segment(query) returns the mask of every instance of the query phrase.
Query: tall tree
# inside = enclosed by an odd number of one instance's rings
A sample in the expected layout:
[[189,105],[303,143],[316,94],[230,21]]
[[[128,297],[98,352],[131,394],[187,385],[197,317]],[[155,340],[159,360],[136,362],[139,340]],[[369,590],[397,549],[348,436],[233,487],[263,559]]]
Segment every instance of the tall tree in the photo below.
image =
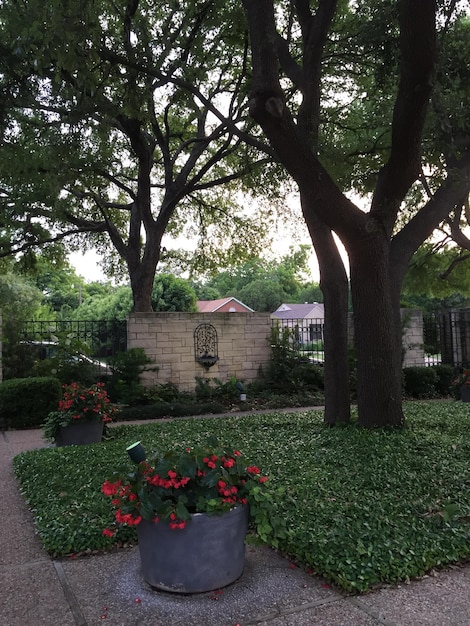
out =
[[[224,271],[219,272],[203,283],[203,292],[200,285],[196,286],[198,294],[204,293],[207,288],[215,289],[211,297],[207,298],[200,295],[201,299],[215,299],[230,296],[234,296],[255,310],[265,312],[272,312],[283,302],[289,302],[294,303],[304,301],[305,295],[314,292],[315,285],[306,280],[309,274],[308,262],[310,255],[310,246],[302,245],[297,249],[291,247],[289,252],[277,261],[270,261],[257,257]],[[316,300],[318,300],[319,289],[317,284]]]
[[[409,261],[413,253],[447,215],[461,205],[469,190],[470,160],[468,141],[440,152],[447,172],[427,203],[396,232],[397,222],[405,197],[422,172],[423,132],[438,61],[436,41],[436,4],[433,0],[354,4],[332,0],[319,0],[313,13],[309,0],[276,3],[275,13],[273,0],[243,0],[250,27],[253,73],[250,113],[262,128],[281,161],[298,185],[305,218],[314,243],[331,242],[331,230],[337,234],[348,252],[358,368],[357,396],[360,423],[365,426],[402,425],[404,420],[401,398],[401,349],[400,288]],[[325,70],[334,53],[337,69],[334,79],[344,86],[342,108],[347,108],[349,85],[358,83],[356,77],[378,69],[374,56],[380,56],[380,49],[390,51],[390,32],[398,35],[398,70],[387,78],[387,89],[394,83],[387,129],[388,145],[371,145],[366,123],[355,131],[365,139],[362,151],[368,146],[375,156],[375,168],[368,173],[375,180],[369,212],[362,211],[342,191],[326,167],[318,139],[327,137],[328,131],[318,103],[328,96],[328,81],[333,78]],[[392,20],[371,49],[359,44],[361,32],[384,7]],[[319,258],[321,272],[331,272],[328,263],[337,264],[338,255],[331,246]],[[355,20],[357,30],[347,39],[341,38],[341,19],[345,16]],[[340,297],[337,304],[325,296],[325,310],[340,317],[346,305]],[[328,279],[328,284],[344,295],[339,265]],[[297,111],[288,106],[286,94],[297,90],[300,103]],[[331,360],[330,346],[325,342],[326,360]],[[468,125],[459,132],[468,138]],[[448,27],[447,15],[443,15],[444,29]],[[345,379],[338,392],[344,396]],[[341,53],[347,46],[349,57]],[[353,98],[360,98],[362,94],[356,91]],[[377,93],[377,104],[383,94]]]
[[0,5],[0,30],[8,60],[2,66],[3,108],[9,115],[4,131],[0,158],[2,254],[10,254],[66,237],[72,243],[85,232],[94,237],[94,243],[105,248],[109,239],[128,269],[136,311],[151,311],[151,293],[155,271],[162,254],[162,237],[166,231],[178,235],[189,223],[198,223],[205,233],[213,223],[222,224],[222,233],[210,233],[203,243],[206,256],[213,239],[227,256],[257,251],[269,223],[269,207],[262,220],[248,220],[236,200],[237,181],[243,179],[247,189],[265,157],[255,151],[258,141],[246,132],[251,124],[246,118],[245,93],[242,84],[246,63],[246,36],[241,6],[216,0],[153,3],[149,0],[130,0],[119,5],[108,0],[72,2],[27,0],[19,4],[9,0]]

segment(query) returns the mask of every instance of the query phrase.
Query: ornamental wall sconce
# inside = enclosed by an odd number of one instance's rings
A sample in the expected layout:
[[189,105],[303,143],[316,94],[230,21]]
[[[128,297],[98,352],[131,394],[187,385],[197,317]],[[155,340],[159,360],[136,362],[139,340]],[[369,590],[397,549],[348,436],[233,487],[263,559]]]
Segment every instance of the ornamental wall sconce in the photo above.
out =
[[217,332],[214,326],[210,324],[199,324],[194,331],[194,338],[195,360],[206,369],[206,371],[218,361],[218,343]]

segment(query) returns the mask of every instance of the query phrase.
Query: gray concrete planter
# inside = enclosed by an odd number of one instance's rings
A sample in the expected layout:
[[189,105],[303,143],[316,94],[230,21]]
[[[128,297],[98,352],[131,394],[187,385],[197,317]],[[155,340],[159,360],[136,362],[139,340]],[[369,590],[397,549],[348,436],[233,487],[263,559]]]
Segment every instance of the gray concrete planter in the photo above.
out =
[[170,529],[167,523],[161,522],[155,524],[144,519],[137,527],[142,573],[146,581],[154,588],[177,593],[194,593],[205,592],[223,587],[237,580],[243,572],[245,555],[245,540],[248,524],[248,506],[240,506],[220,515],[194,514],[184,529]]
[[55,438],[56,446],[82,445],[100,442],[103,434],[104,424],[102,421],[81,421],[81,420],[76,423],[72,423],[60,428]]

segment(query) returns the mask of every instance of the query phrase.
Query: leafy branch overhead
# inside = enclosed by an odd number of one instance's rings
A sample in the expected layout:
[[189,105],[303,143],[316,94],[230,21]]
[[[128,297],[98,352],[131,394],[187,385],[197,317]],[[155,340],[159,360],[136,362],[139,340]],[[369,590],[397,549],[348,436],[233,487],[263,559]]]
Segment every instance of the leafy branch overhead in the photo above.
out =
[[[169,232],[176,236],[196,222],[202,201],[225,207],[234,219],[244,214],[237,193],[241,183],[252,196],[264,191],[252,184],[261,168],[274,172],[276,168],[268,159],[271,150],[252,130],[253,125],[246,114],[246,90],[243,85],[246,68],[247,46],[242,11],[217,2],[165,3],[158,10],[144,0],[119,9],[111,2],[67,4],[56,2],[47,5],[31,0],[20,7],[9,1],[1,6],[4,42],[9,57],[3,61],[5,79],[20,80],[27,86],[10,93],[6,103],[7,120],[3,135],[0,180],[4,188],[3,203],[5,222],[1,254],[11,254],[67,236],[78,247],[83,233],[88,233],[93,243],[104,249],[109,239],[126,266],[133,286],[135,308],[142,310],[150,309],[149,295],[156,266],[160,260],[163,234]],[[243,219],[243,237],[233,239],[236,250],[257,252],[271,221],[272,207],[260,209],[257,223]],[[219,212],[212,212],[210,219],[226,239],[234,234]],[[264,185],[276,188],[276,178],[263,174]],[[18,166],[12,171],[8,164],[13,161]]]

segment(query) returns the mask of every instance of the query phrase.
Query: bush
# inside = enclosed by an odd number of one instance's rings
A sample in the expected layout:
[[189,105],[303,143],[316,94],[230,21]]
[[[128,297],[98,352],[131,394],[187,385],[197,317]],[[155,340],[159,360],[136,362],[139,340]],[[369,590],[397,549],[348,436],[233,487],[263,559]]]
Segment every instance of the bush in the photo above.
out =
[[226,407],[222,404],[217,402],[186,402],[159,402],[154,404],[142,406],[129,406],[120,408],[114,416],[114,421],[125,421],[142,420],[159,419],[169,417],[178,417],[222,413],[226,411]]
[[437,396],[437,390],[438,376],[434,368],[422,366],[403,367],[404,390],[407,397],[426,399],[424,398],[433,398]]
[[271,358],[266,370],[262,372],[262,384],[278,394],[289,394],[297,392],[301,389],[312,391],[322,390],[324,388],[323,381],[323,368],[319,365],[312,364],[299,350],[299,346],[294,329],[274,327],[271,332]]
[[61,384],[55,377],[37,377],[22,379],[11,379],[3,382],[0,386],[0,425],[1,429],[12,428],[18,428],[39,427],[45,420],[47,415],[56,409],[61,398]]
[[97,373],[96,368],[92,363],[79,360],[75,361],[71,360],[65,360],[59,355],[54,357],[45,359],[36,362],[32,370],[33,377],[54,377],[58,379],[61,384],[69,384],[77,382],[85,386],[89,386],[96,382],[99,377]]
[[108,392],[112,401],[122,403],[133,405],[142,404],[148,404],[151,400],[149,396],[149,390],[140,383],[141,374],[145,371],[158,371],[158,367],[151,358],[147,356],[143,348],[133,348],[116,355],[110,359],[109,364],[113,372],[107,386]]
[[447,364],[441,364],[439,365],[435,365],[428,368],[434,370],[437,376],[436,389],[439,396],[447,396],[451,394],[451,385],[452,381],[455,377],[455,370],[454,366]]
[[232,375],[224,384],[218,378],[208,378],[196,377],[196,388],[195,392],[198,400],[206,400],[235,401],[239,399],[240,394],[244,389],[244,385]]

